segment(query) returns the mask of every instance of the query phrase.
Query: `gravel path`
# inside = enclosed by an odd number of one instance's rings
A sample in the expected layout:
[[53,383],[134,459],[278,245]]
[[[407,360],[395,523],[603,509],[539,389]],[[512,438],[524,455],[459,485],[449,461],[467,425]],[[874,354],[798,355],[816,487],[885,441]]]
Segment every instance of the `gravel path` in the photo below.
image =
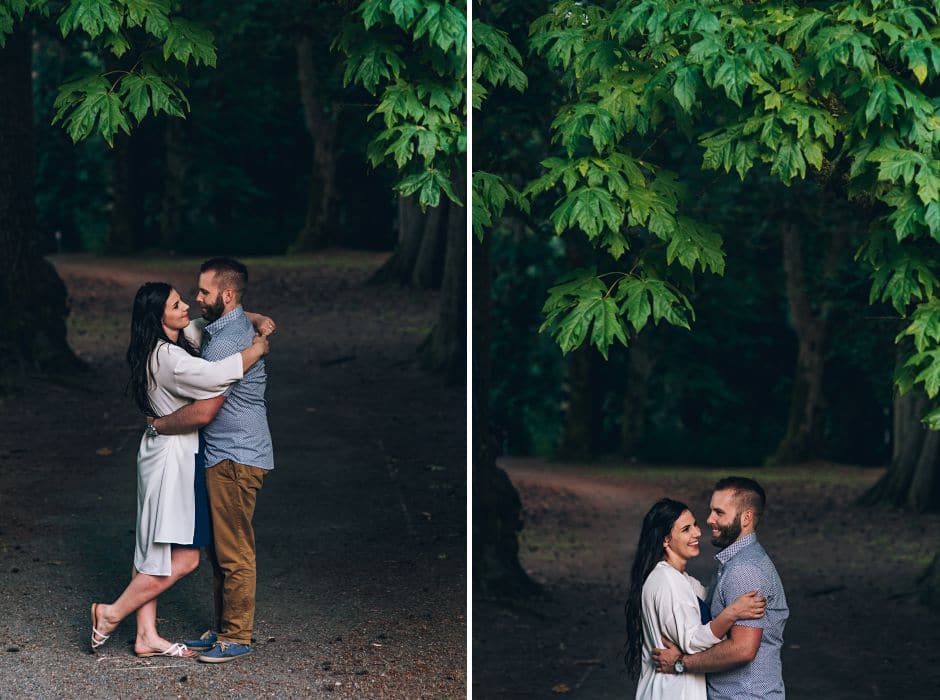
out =
[[[130,302],[140,281],[169,278],[188,299],[199,261],[148,264],[65,257],[55,260],[74,300],[69,339],[92,371],[76,377],[33,382],[27,392],[0,397],[0,698],[136,698],[265,697],[448,698],[466,695],[464,393],[416,367],[414,350],[432,322],[435,294],[362,286],[378,257],[336,253],[308,259],[303,265],[246,261],[252,272],[252,295],[245,306],[274,315],[280,326],[269,361],[269,413],[278,465],[260,493],[255,520],[258,545],[258,604],[253,656],[224,666],[169,659],[137,659],[132,652],[134,621],[126,619],[100,655],[88,653],[90,603],[115,598],[127,582],[132,557],[135,498],[134,457],[142,423],[121,390],[125,372],[121,362]],[[211,617],[211,569],[205,560],[199,570],[160,598],[160,632],[172,640],[209,628]]]

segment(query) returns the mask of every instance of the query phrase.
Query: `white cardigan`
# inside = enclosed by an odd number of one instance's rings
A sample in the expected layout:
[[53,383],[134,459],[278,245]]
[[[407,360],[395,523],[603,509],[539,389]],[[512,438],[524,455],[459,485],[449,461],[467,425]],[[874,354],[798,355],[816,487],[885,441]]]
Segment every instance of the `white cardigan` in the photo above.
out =
[[651,654],[653,647],[663,648],[662,635],[678,645],[684,653],[694,653],[706,650],[721,640],[713,634],[709,624],[702,625],[698,598],[704,598],[705,592],[700,582],[688,574],[677,570],[662,560],[654,568],[644,583],[642,594],[642,622],[644,639],[640,675],[636,696],[637,700],[706,700],[707,695],[705,675],[685,672],[679,675],[656,673]]
[[[151,438],[143,434],[138,453],[138,506],[134,566],[138,572],[163,576],[171,574],[171,543],[191,544],[195,523],[194,480],[195,456],[198,451],[198,431],[177,435],[161,435]],[[149,359],[155,381],[147,392],[158,416],[165,416],[195,400],[212,398],[222,394],[227,387],[244,376],[240,352],[216,363],[192,356],[178,346],[160,341]]]

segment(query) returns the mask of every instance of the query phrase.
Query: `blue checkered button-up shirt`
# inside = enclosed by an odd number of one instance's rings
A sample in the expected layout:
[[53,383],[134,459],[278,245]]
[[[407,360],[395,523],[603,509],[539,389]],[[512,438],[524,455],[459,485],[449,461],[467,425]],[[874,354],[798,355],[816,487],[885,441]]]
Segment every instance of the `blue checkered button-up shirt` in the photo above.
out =
[[[273,449],[267,418],[265,397],[266,373],[264,360],[260,360],[249,369],[241,380],[229,387],[225,393],[226,399],[215,418],[202,431],[206,446],[205,454],[207,467],[211,467],[226,459],[242,464],[269,470],[274,468]],[[203,358],[210,361],[218,361],[250,347],[255,331],[240,305],[204,328],[201,353]]]
[[753,661],[745,666],[723,672],[707,674],[707,692],[709,700],[731,700],[777,698],[781,699],[785,696],[780,653],[783,641],[783,632],[789,611],[782,583],[773,563],[757,539],[755,534],[751,533],[735,542],[717,554],[718,567],[710,587],[710,605],[713,618],[738,597],[754,589],[767,598],[765,617],[755,620],[739,620],[735,624],[763,629],[759,650]]

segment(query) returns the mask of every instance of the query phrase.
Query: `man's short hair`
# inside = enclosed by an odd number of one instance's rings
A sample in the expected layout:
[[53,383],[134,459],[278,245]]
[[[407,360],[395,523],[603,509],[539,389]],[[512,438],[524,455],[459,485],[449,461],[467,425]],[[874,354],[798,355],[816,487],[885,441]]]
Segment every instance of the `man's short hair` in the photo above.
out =
[[209,259],[200,266],[200,273],[211,271],[215,273],[221,290],[232,288],[235,292],[236,300],[241,300],[248,280],[248,272],[246,266],[234,259],[221,257]]
[[766,496],[762,487],[754,480],[749,478],[736,476],[729,476],[718,481],[715,486],[714,491],[730,490],[734,491],[734,499],[739,512],[749,509],[753,511],[755,518],[755,526],[762,516],[766,503]]

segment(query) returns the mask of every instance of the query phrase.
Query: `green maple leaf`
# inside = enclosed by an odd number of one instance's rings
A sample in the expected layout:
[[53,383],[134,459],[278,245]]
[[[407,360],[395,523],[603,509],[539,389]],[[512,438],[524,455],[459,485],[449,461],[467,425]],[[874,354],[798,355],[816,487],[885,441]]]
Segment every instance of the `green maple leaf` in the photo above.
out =
[[172,56],[186,65],[191,58],[196,66],[200,64],[216,67],[216,52],[212,33],[198,25],[180,18],[174,18],[168,27],[164,41],[163,52],[164,60]]
[[159,39],[165,38],[170,23],[169,19],[170,5],[169,0],[120,0],[126,8],[126,23],[128,27],[135,27],[140,26],[144,27],[145,31]]
[[389,10],[394,17],[397,25],[403,29],[407,29],[422,7],[420,0],[391,0],[389,4]]
[[675,81],[673,88],[673,93],[683,110],[688,113],[694,104],[696,91],[700,82],[695,68],[687,66],[677,71]]
[[415,41],[425,36],[430,44],[438,46],[442,51],[447,52],[453,47],[459,51],[465,46],[466,38],[466,18],[464,14],[458,7],[447,4],[441,4],[437,2],[430,2],[426,4],[425,11],[415,26],[413,34]]
[[619,340],[623,346],[627,345],[626,329],[619,315],[617,303],[610,296],[605,296],[592,306],[589,312],[591,319],[591,341],[601,353],[605,360],[608,359],[608,351],[614,340]]
[[895,342],[899,343],[905,335],[912,337],[917,352],[923,352],[930,347],[940,343],[940,300],[932,299],[919,305],[911,316],[911,323],[896,337]]
[[720,235],[710,227],[687,217],[678,217],[676,228],[667,247],[667,264],[677,261],[690,272],[694,272],[696,264],[700,265],[703,272],[708,269],[719,275],[724,273],[725,257],[721,249],[722,239]]
[[106,30],[116,33],[119,31],[122,19],[121,12],[112,0],[73,0],[64,7],[58,21],[58,25],[63,37],[67,37],[70,32],[80,28],[93,38],[99,36]]
[[940,391],[940,350],[933,350],[915,354],[908,362],[911,366],[920,366],[927,362],[926,366],[916,375],[915,382],[923,383],[926,392],[929,398],[935,398]]

